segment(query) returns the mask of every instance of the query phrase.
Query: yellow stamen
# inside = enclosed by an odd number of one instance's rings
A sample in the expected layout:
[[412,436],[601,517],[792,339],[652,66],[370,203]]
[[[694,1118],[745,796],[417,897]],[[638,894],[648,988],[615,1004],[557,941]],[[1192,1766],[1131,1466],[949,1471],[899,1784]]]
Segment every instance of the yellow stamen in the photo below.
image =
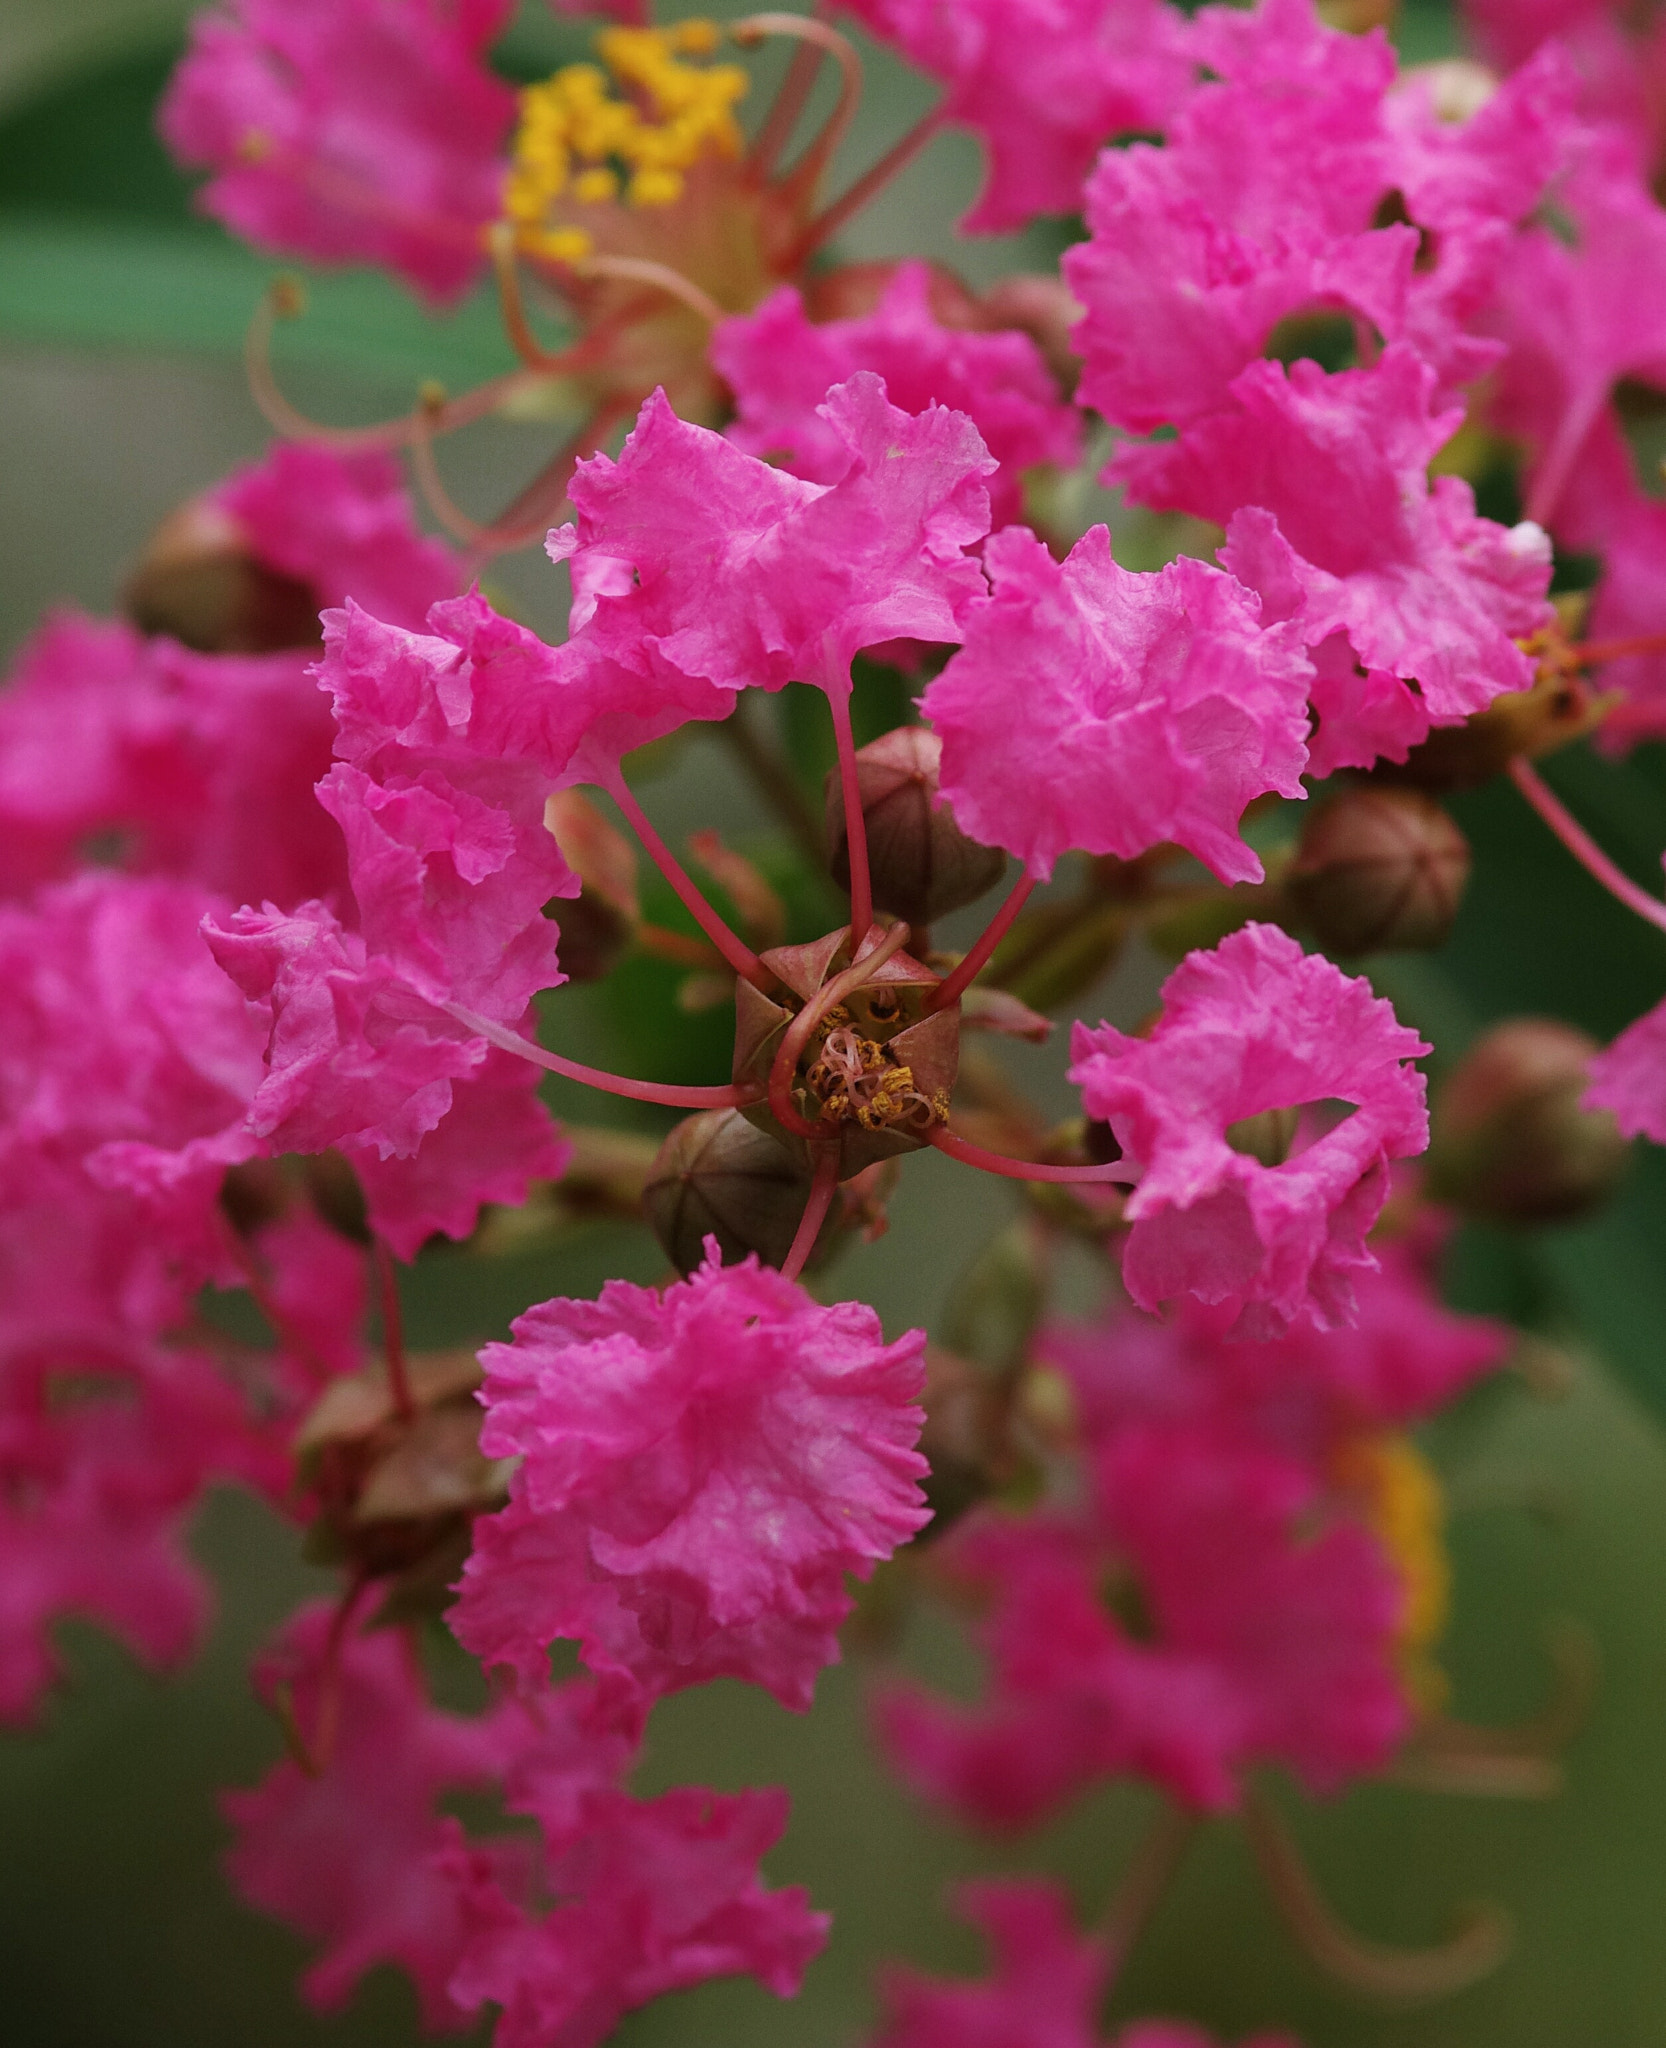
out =
[[1430,1653],[1449,1623],[1452,1571],[1444,1540],[1446,1513],[1444,1494],[1434,1469],[1408,1437],[1395,1432],[1354,1438],[1342,1447],[1335,1465],[1339,1482],[1361,1499],[1368,1521],[1399,1573],[1404,1593],[1398,1636],[1403,1678],[1417,1705],[1429,1712],[1442,1705],[1448,1688],[1445,1676]]
[[576,260],[551,241],[580,231],[548,224],[549,209],[560,199],[588,205],[610,204],[622,191],[627,204],[642,207],[673,205],[681,196],[686,172],[708,155],[737,157],[743,142],[733,109],[749,86],[748,74],[739,66],[690,63],[683,59],[709,57],[720,40],[716,26],[694,19],[665,29],[609,28],[596,38],[601,64],[573,64],[520,94],[521,117],[502,206],[527,251],[560,261]]

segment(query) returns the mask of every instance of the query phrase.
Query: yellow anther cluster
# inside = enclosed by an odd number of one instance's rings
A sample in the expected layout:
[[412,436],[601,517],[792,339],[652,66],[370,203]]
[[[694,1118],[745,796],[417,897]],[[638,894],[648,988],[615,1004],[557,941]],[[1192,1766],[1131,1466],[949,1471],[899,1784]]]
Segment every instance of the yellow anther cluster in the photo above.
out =
[[[820,1052],[806,1075],[807,1084],[820,1103],[822,1116],[835,1123],[853,1120],[871,1132],[906,1123],[924,1130],[949,1118],[948,1092],[938,1089],[929,1100],[917,1086],[911,1066],[894,1062],[884,1047],[842,1023],[825,1038]],[[841,1005],[832,1015],[848,1017]]]
[[579,261],[591,245],[584,229],[548,223],[549,207],[559,199],[601,204],[622,196],[629,205],[669,206],[681,196],[686,171],[707,154],[735,156],[743,140],[732,109],[748,88],[748,74],[739,66],[692,64],[684,59],[710,56],[720,35],[710,21],[689,20],[665,29],[611,28],[596,38],[602,65],[575,64],[522,92],[520,122],[505,192],[504,210],[525,248],[560,261]]
[[1343,1448],[1337,1477],[1363,1499],[1369,1522],[1401,1576],[1403,1599],[1398,1636],[1405,1677],[1420,1705],[1438,1705],[1446,1682],[1428,1654],[1448,1625],[1451,1591],[1451,1567],[1444,1539],[1446,1513],[1444,1497],[1437,1474],[1410,1439],[1395,1432],[1357,1438]]

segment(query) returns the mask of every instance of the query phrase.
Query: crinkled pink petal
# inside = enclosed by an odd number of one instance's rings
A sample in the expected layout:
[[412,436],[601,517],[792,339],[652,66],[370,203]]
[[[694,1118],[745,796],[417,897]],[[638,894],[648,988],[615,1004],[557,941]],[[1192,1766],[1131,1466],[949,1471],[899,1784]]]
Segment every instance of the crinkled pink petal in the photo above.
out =
[[1262,628],[1259,602],[1232,577],[1186,556],[1152,575],[1124,571],[1112,558],[1107,530],[1099,525],[1083,536],[1062,566],[1027,529],[1010,528],[992,538],[984,552],[995,595],[967,626],[965,644],[925,692],[920,706],[943,740],[941,790],[962,829],[975,839],[1006,847],[1043,878],[1068,848],[1129,858],[1167,841],[1186,846],[1228,882],[1261,878],[1261,865],[1236,830],[1246,804],[1269,791],[1300,797],[1311,671],[1293,628]]
[[918,0],[843,0],[871,32],[945,85],[944,117],[979,134],[988,155],[988,176],[980,199],[961,225],[970,232],[998,232],[1023,226],[1037,214],[1070,214],[1078,209],[1081,184],[1101,146],[1119,134],[1162,129],[1191,87],[1193,74],[1185,21],[1155,0]]
[[[1352,1318],[1351,1276],[1375,1264],[1363,1241],[1387,1194],[1389,1163],[1426,1146],[1425,1083],[1406,1062],[1429,1050],[1369,988],[1271,926],[1250,924],[1209,952],[1191,953],[1165,982],[1163,1016],[1147,1039],[1128,1038],[1110,1026],[1074,1026],[1072,1079],[1082,1086],[1088,1114],[1108,1120],[1129,1162],[1142,1171],[1126,1210],[1133,1225],[1124,1253],[1124,1280],[1134,1301],[1148,1310],[1181,1293],[1239,1312],[1247,1334],[1273,1334],[1301,1316],[1323,1327]],[[1318,1105],[1305,1147],[1274,1167],[1233,1148],[1226,1133],[1244,1118],[1300,1105]],[[1326,1129],[1325,1104],[1353,1106]]]
[[511,12],[510,0],[228,0],[201,16],[159,112],[160,133],[180,163],[212,172],[198,200],[203,209],[263,250],[332,264],[373,263],[390,267],[423,296],[442,303],[460,295],[484,267],[481,229],[499,215],[505,148],[515,109],[514,92],[485,65],[484,52]]
[[861,317],[811,324],[796,289],[784,285],[751,313],[728,318],[713,331],[710,359],[736,395],[737,415],[727,437],[752,455],[777,461],[798,477],[825,484],[835,482],[848,465],[849,451],[830,416],[818,410],[830,387],[865,369],[882,376],[890,402],[908,414],[943,405],[969,417],[999,467],[990,482],[992,524],[1001,527],[1022,515],[1022,472],[1039,464],[1074,464],[1082,441],[1080,414],[1060,400],[1057,385],[1034,341],[1018,331],[980,332],[942,326],[931,309],[929,266],[912,261],[898,266],[876,310]]
[[987,1982],[942,1980],[907,1969],[889,1968],[881,1979],[882,2020],[870,2048],[1098,2048],[1098,2013],[1111,1975],[1112,1959],[1103,1943],[1077,1931],[1068,1896],[1061,1886],[1041,1878],[1016,1877],[965,1884],[954,1895],[957,1914],[983,1933],[991,1951],[991,1970]]
[[382,1157],[374,1146],[355,1147],[351,1155],[366,1196],[369,1225],[400,1259],[409,1261],[436,1232],[460,1241],[472,1233],[485,1203],[524,1204],[533,1179],[559,1179],[572,1151],[537,1094],[541,1070],[493,1046],[477,1069],[453,1084],[451,1109],[410,1158]]
[[260,462],[237,471],[211,494],[211,500],[235,522],[256,560],[316,590],[320,609],[354,600],[379,619],[413,629],[420,628],[432,604],[457,595],[463,579],[457,558],[442,542],[418,532],[401,468],[393,456],[380,449],[341,453],[317,443],[280,442]]
[[[579,521],[550,535],[551,558],[573,561],[591,611],[562,652],[563,667],[604,668],[623,697],[633,687],[650,708],[660,701],[670,675],[708,685],[717,693],[803,681],[843,689],[854,653],[892,638],[954,642],[986,589],[980,568],[964,551],[984,536],[990,522],[986,479],[996,468],[971,421],[938,405],[912,416],[889,403],[882,379],[863,370],[828,392],[819,412],[844,455],[838,474],[825,484],[808,484],[744,453],[721,436],[677,419],[661,391],[648,400],[616,463],[602,455],[580,465],[569,492]],[[622,588],[615,568],[603,580],[591,565],[628,563],[636,584]],[[720,694],[701,716],[724,715]]]
[[531,698],[547,680],[549,649],[473,595],[434,607],[427,635],[385,625],[354,604],[328,614],[320,677],[336,702],[339,762],[319,786],[320,801],[343,828],[363,934],[373,957],[392,964],[411,987],[435,1003],[456,1000],[505,1023],[519,1018],[532,995],[563,980],[556,963],[557,927],[542,913],[552,897],[577,894],[577,884],[544,824],[544,805],[556,779],[536,754],[520,751]]
[[456,1836],[430,1866],[450,1887],[466,1933],[450,1986],[451,1997],[470,2010],[489,2000],[502,2008],[493,2038],[497,2048],[598,2048],[626,2013],[658,1996],[727,1975],[752,1974],[779,1997],[796,1994],[805,1968],[826,1942],[827,1918],[811,1911],[802,1888],[768,1891],[759,1880],[758,1863],[786,1826],[787,1796],[777,1790],[723,1795],[688,1786],[644,1802],[618,1792],[593,1792],[569,1821],[568,1842],[552,1847],[543,1878],[558,1902],[548,1913],[531,1912],[505,1889],[498,1857],[464,1849]]
[[755,1259],[724,1270],[708,1244],[708,1265],[662,1294],[613,1281],[597,1302],[555,1300],[518,1319],[513,1344],[486,1348],[486,1455],[519,1458],[507,1509],[479,1520],[452,1625],[468,1649],[538,1680],[555,1637],[576,1637],[593,1670],[627,1672],[654,1693],[726,1673],[752,1679],[796,1708],[808,1705],[816,1671],[836,1656],[836,1628],[849,1606],[843,1574],[866,1575],[927,1518],[917,1489],[923,1337],[918,1331],[886,1347],[874,1312],[855,1302],[824,1308]]
[[1546,623],[1550,548],[1544,532],[1527,522],[1507,530],[1475,514],[1471,489],[1456,477],[1426,478],[1426,464],[1458,424],[1458,414],[1432,412],[1433,372],[1409,349],[1396,344],[1373,367],[1328,376],[1311,362],[1251,364],[1233,383],[1234,407],[1185,430],[1177,441],[1126,450],[1113,466],[1142,502],[1215,520],[1230,529],[1221,562],[1268,600],[1269,617],[1294,619],[1311,647],[1345,631],[1362,667],[1416,681],[1431,723],[1453,723],[1531,681],[1532,662],[1515,641]]
[[1627,1137],[1645,1136],[1658,1144],[1666,1144],[1666,1005],[1664,1001],[1628,1026],[1606,1049],[1591,1058],[1590,1085],[1584,1099],[1587,1107],[1611,1109]]
[[[347,1636],[337,1652],[333,1744],[327,1765],[314,1777],[286,1759],[253,1790],[223,1794],[222,1810],[237,1833],[225,1866],[242,1897],[308,1936],[321,1949],[302,1981],[308,2001],[324,2012],[344,2006],[362,1975],[381,1962],[398,1963],[412,1976],[430,2029],[461,2031],[469,2013],[446,1989],[469,1936],[468,1920],[454,1888],[432,1862],[449,1840],[436,1804],[445,1793],[489,1785],[524,1738],[523,1712],[513,1703],[472,1722],[433,1708],[399,1630]],[[256,1688],[271,1705],[282,1687],[300,1729],[318,1727],[332,1608],[317,1601],[295,1615],[255,1665]]]

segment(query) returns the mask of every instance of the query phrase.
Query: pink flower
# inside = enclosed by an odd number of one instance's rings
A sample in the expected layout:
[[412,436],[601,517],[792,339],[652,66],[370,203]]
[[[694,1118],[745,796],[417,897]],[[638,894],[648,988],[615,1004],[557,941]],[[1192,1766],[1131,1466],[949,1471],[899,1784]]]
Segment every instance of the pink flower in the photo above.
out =
[[452,1996],[473,2010],[489,1999],[502,2007],[494,2048],[598,2048],[625,2013],[665,1993],[733,1974],[752,1974],[779,1997],[796,1994],[805,1968],[826,1942],[827,1918],[811,1911],[802,1888],[768,1891],[759,1880],[758,1862],[785,1828],[787,1801],[782,1791],[751,1791],[727,1796],[688,1786],[647,1802],[599,1789],[563,1806],[548,1838],[541,1882],[557,1903],[547,1913],[529,1909],[504,1884],[500,1857],[463,1848],[452,1823],[452,1848],[432,1866],[452,1885],[467,1937],[450,1986]]
[[260,463],[242,468],[210,494],[210,502],[230,517],[257,561],[316,590],[320,609],[353,599],[378,618],[397,626],[420,627],[432,605],[457,594],[463,579],[456,558],[444,544],[417,531],[400,465],[389,453],[374,450],[340,453],[321,445],[293,442],[277,444]]
[[1526,230],[1512,245],[1498,282],[1491,324],[1510,347],[1490,399],[1489,416],[1500,432],[1529,444],[1529,506],[1555,527],[1557,506],[1580,464],[1582,447],[1608,408],[1611,389],[1622,376],[1666,384],[1666,218],[1640,173],[1633,148],[1612,129],[1583,134],[1573,164],[1554,186],[1552,217]]
[[335,700],[340,761],[319,786],[320,801],[343,828],[364,937],[374,956],[392,963],[409,986],[435,1003],[457,1000],[504,1023],[519,1019],[533,993],[562,981],[556,962],[557,927],[542,914],[551,897],[575,895],[578,886],[542,819],[553,778],[534,753],[517,744],[547,670],[548,650],[531,634],[501,618],[475,594],[433,607],[427,635],[383,624],[354,603],[327,615],[320,678]]
[[347,1148],[365,1193],[370,1227],[400,1259],[409,1261],[436,1232],[460,1241],[473,1233],[483,1203],[523,1204],[533,1180],[560,1178],[572,1151],[536,1094],[542,1073],[526,1061],[492,1047],[476,1070],[452,1084],[452,1108],[409,1157],[383,1156],[373,1144]]
[[318,805],[313,786],[328,764],[331,728],[327,704],[306,672],[307,654],[204,655],[165,639],[148,640],[126,625],[62,611],[50,617],[24,649],[0,701],[0,886],[13,891],[72,872],[91,845],[114,849],[124,867],[189,878],[231,898],[269,894],[286,901],[339,888],[346,877],[339,835]]
[[470,1934],[468,1915],[436,1859],[451,1838],[436,1802],[449,1792],[488,1786],[526,1738],[522,1709],[512,1704],[472,1722],[431,1707],[408,1644],[396,1629],[346,1635],[331,1651],[332,1609],[317,1601],[295,1615],[255,1665],[255,1686],[270,1707],[283,1696],[303,1732],[335,1724],[326,1767],[310,1777],[293,1761],[278,1763],[255,1790],[225,1793],[222,1808],[238,1836],[225,1861],[233,1884],[250,1903],[280,1918],[320,1946],[302,1982],[308,2001],[325,2012],[343,2006],[364,1972],[385,1961],[401,1964],[417,1986],[426,2027],[462,2031],[470,2009],[446,1988]]
[[1415,84],[1390,98],[1396,60],[1382,40],[1345,35],[1318,22],[1307,0],[1267,0],[1251,14],[1215,8],[1198,18],[1196,52],[1218,76],[1191,95],[1162,144],[1104,152],[1087,188],[1089,240],[1066,253],[1064,274],[1087,313],[1075,332],[1085,363],[1080,397],[1117,423],[1137,431],[1196,421],[1227,404],[1230,381],[1262,352],[1279,320],[1319,308],[1345,308],[1389,339],[1411,340],[1436,371],[1442,393],[1453,392],[1495,362],[1500,344],[1474,331],[1509,232],[1531,212],[1569,130],[1571,81],[1549,56],[1464,123],[1441,119]]
[[[1125,1212],[1133,1224],[1124,1255],[1123,1278],[1133,1299],[1145,1309],[1183,1293],[1238,1312],[1245,1335],[1274,1334],[1301,1316],[1325,1327],[1352,1317],[1351,1275],[1375,1264],[1363,1241],[1387,1194],[1389,1163],[1427,1144],[1424,1080],[1405,1063],[1429,1050],[1359,978],[1350,978],[1273,927],[1251,923],[1212,951],[1191,953],[1167,979],[1162,1017],[1147,1039],[1128,1038],[1108,1025],[1074,1027],[1072,1072],[1090,1115],[1108,1120],[1126,1157],[1142,1173]],[[1232,1126],[1266,1111],[1339,1102],[1352,1110],[1328,1127],[1321,1107],[1306,1121],[1312,1142],[1274,1166],[1232,1146]]]
[[1162,129],[1190,89],[1193,75],[1185,23],[1158,0],[956,0],[843,0],[865,26],[947,87],[943,117],[978,133],[989,155],[988,177],[981,199],[961,225],[969,232],[997,232],[1022,226],[1036,215],[1074,213],[1083,180],[1101,146],[1117,134]]
[[1315,1533],[1326,1490],[1306,1465],[1250,1442],[1240,1428],[1176,1422],[1126,1424],[1099,1447],[1093,1506],[1074,1515],[1036,1514],[1023,1521],[982,1512],[945,1538],[945,1563],[991,1600],[980,1631],[992,1670],[986,1700],[967,1709],[908,1686],[895,1687],[878,1699],[879,1734],[912,1785],[982,1827],[1000,1830],[1032,1825],[1105,1776],[1145,1775],[1200,1811],[1232,1807],[1244,1769],[1277,1760],[1319,1791],[1381,1766],[1410,1723],[1394,1655],[1404,1596],[1400,1580],[1365,1527],[1333,1518]]
[[1591,1059],[1589,1088],[1584,1100],[1587,1107],[1611,1109],[1627,1137],[1645,1136],[1666,1145],[1666,1005],[1664,1001],[1625,1028],[1609,1046]]
[[1300,797],[1311,670],[1290,627],[1261,628],[1258,600],[1229,575],[1185,557],[1154,574],[1128,573],[1114,562],[1104,526],[1086,534],[1061,566],[1027,529],[1011,528],[992,538],[984,553],[995,596],[967,625],[965,644],[920,700],[943,740],[941,789],[961,828],[978,840],[1004,846],[1044,878],[1067,848],[1131,857],[1167,840],[1191,849],[1225,880],[1260,879],[1262,866],[1237,833],[1245,804],[1271,790]]
[[873,313],[811,325],[797,290],[784,285],[752,313],[726,319],[713,333],[710,359],[734,392],[739,414],[727,437],[750,454],[779,461],[796,476],[824,484],[836,481],[849,465],[849,447],[832,418],[818,410],[829,388],[864,369],[882,376],[890,402],[911,415],[941,404],[969,417],[999,467],[991,481],[991,518],[998,528],[1022,515],[1022,471],[1043,463],[1074,464],[1081,440],[1080,415],[1060,400],[1056,383],[1033,340],[1017,331],[981,332],[941,325],[931,309],[929,266],[909,261],[899,265]]
[[1113,1964],[1103,1944],[1077,1932],[1067,1895],[1048,1879],[1015,1877],[962,1885],[954,1896],[958,1915],[985,1935],[993,1955],[989,1982],[950,1982],[903,1969],[889,1969],[880,1982],[884,2015],[871,2048],[1095,2048],[1100,2038],[1097,2020]]
[[511,11],[507,0],[230,0],[201,17],[159,113],[162,136],[181,163],[213,172],[198,202],[213,216],[263,250],[336,264],[369,262],[389,266],[429,300],[451,301],[467,287],[483,265],[480,229],[499,214],[504,149],[515,106],[512,90],[485,67],[483,54]]
[[724,1674],[750,1678],[796,1709],[808,1706],[816,1671],[837,1656],[836,1629],[850,1605],[843,1574],[864,1576],[927,1519],[918,1489],[922,1332],[885,1347],[876,1315],[858,1302],[823,1307],[755,1259],[724,1270],[710,1241],[707,1266],[660,1292],[611,1281],[598,1302],[556,1300],[534,1308],[514,1323],[515,1343],[485,1349],[486,1455],[519,1458],[507,1508],[479,1521],[452,1623],[461,1641],[488,1662],[507,1662],[534,1684],[547,1671],[546,1648],[555,1637],[575,1637],[592,1669],[628,1673],[655,1694]]
[[1362,1273],[1356,1283],[1357,1322],[1345,1330],[1322,1331],[1300,1321],[1276,1337],[1250,1342],[1226,1333],[1227,1315],[1186,1297],[1161,1322],[1127,1307],[1088,1325],[1053,1324],[1043,1330],[1038,1350],[1069,1377],[1085,1437],[1097,1443],[1128,1423],[1212,1420],[1322,1470],[1339,1446],[1361,1433],[1406,1425],[1436,1411],[1502,1362],[1512,1340],[1507,1327],[1489,1319],[1455,1314],[1440,1304],[1427,1270],[1441,1234],[1427,1231],[1419,1244],[1394,1239],[1379,1245],[1379,1270]]
[[[562,653],[563,667],[605,663],[620,704],[638,717],[666,703],[664,730],[690,716],[725,716],[729,693],[754,685],[774,690],[793,679],[843,691],[854,653],[889,639],[955,641],[985,588],[980,568],[965,553],[989,528],[987,478],[996,468],[970,420],[936,405],[913,417],[888,402],[883,381],[865,370],[830,391],[818,411],[845,456],[829,483],[806,483],[744,453],[722,437],[676,418],[662,392],[648,400],[617,462],[602,455],[580,465],[570,491],[579,521],[550,535],[551,558],[574,562],[575,590],[584,595],[585,619]],[[691,683],[710,687],[704,710],[695,711]]]
[[[1328,376],[1312,362],[1252,364],[1232,383],[1235,408],[1198,423],[1174,442],[1129,449],[1112,465],[1142,502],[1228,524],[1222,563],[1262,596],[1268,620],[1292,619],[1311,647],[1344,632],[1363,669],[1417,683],[1423,717],[1431,724],[1456,723],[1503,692],[1527,687],[1533,664],[1514,641],[1546,622],[1550,552],[1546,536],[1529,522],[1508,530],[1476,516],[1470,487],[1455,477],[1426,478],[1426,464],[1459,423],[1459,414],[1432,412],[1434,373],[1407,348],[1392,345],[1372,368]],[[1329,766],[1365,757],[1344,708],[1327,740]],[[1373,705],[1377,686],[1368,673],[1364,702]]]

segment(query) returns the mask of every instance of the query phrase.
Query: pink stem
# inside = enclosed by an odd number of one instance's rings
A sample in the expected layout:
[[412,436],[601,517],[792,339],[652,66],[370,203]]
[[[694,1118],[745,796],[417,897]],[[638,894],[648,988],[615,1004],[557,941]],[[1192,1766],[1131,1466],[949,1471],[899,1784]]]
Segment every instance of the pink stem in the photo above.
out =
[[1529,487],[1525,511],[1527,518],[1542,527],[1548,527],[1598,410],[1605,400],[1605,391],[1599,390],[1583,403],[1569,409]]
[[1124,1162],[1083,1166],[1072,1166],[1022,1160],[1011,1156],[996,1153],[962,1139],[941,1126],[930,1131],[929,1142],[946,1155],[975,1168],[1002,1177],[1031,1182],[1106,1184],[1111,1183],[1131,1184],[1138,1171]]
[[944,122],[942,107],[935,107],[914,124],[867,172],[808,224],[791,250],[783,268],[796,269],[861,209],[930,142]]
[[838,1183],[840,1145],[836,1140],[823,1148],[817,1160],[808,1199],[790,1248],[780,1270],[784,1278],[795,1280],[800,1275],[816,1243],[834,1198]]
[[1025,873],[1011,891],[993,917],[989,925],[966,955],[928,998],[927,1008],[931,1010],[941,1009],[957,1001],[991,957],[1022,909],[1036,885],[1035,877]]
[[646,851],[700,927],[736,973],[767,995],[777,983],[750,947],[717,914],[651,824],[626,785],[622,773],[615,771],[611,779],[602,784],[621,809]]
[[1508,771],[1517,788],[1566,848],[1606,890],[1641,917],[1666,931],[1666,903],[1655,898],[1624,874],[1575,820],[1526,759],[1519,757],[1512,760]]
[[851,942],[854,948],[865,937],[873,923],[873,904],[868,851],[850,709],[850,692],[848,682],[842,688],[835,686],[824,689],[831,708],[837,750],[842,799],[845,812],[851,900]]
[[628,1099],[693,1109],[742,1106],[762,1097],[763,1089],[732,1086],[689,1086],[653,1083],[624,1077],[558,1056],[459,1003],[444,1002],[438,1006],[473,1033],[512,1054],[559,1075]]
[[402,1313],[393,1258],[386,1244],[378,1237],[373,1239],[372,1251],[380,1297],[384,1346],[389,1384],[396,1412],[401,1420],[408,1422],[414,1418],[416,1410],[410,1386],[404,1346]]

